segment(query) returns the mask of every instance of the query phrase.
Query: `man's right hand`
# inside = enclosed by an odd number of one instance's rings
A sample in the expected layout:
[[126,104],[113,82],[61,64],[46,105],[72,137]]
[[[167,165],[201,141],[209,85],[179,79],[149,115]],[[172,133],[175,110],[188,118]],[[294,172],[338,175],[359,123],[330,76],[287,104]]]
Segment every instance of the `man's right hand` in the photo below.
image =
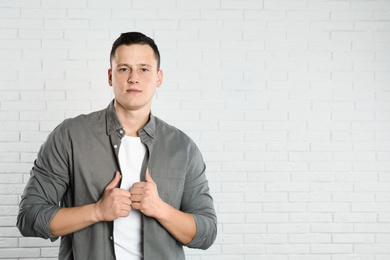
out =
[[127,217],[131,209],[130,191],[118,188],[117,187],[121,178],[121,174],[117,171],[114,178],[106,187],[102,197],[96,204],[97,215],[98,217],[98,221],[112,221],[118,218],[123,217]]
[[52,234],[57,237],[66,235],[80,230],[98,222],[105,221],[112,221],[120,217],[125,217],[129,215],[131,208],[130,192],[116,187],[119,184],[121,176],[119,172],[116,172],[114,179],[106,187],[102,197],[97,203],[75,207],[65,208],[61,208],[52,219],[50,222],[50,229]]

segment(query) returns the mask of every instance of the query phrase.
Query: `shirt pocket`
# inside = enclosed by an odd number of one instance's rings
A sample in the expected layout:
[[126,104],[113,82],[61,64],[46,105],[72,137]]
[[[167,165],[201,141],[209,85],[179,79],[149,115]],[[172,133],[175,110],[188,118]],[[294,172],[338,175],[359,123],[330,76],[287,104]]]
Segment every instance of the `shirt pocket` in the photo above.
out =
[[180,208],[181,201],[183,193],[185,177],[185,172],[181,172],[177,171],[163,172],[159,172],[159,175],[155,172],[151,175],[153,179],[157,186],[158,192],[161,199],[165,202],[178,209]]

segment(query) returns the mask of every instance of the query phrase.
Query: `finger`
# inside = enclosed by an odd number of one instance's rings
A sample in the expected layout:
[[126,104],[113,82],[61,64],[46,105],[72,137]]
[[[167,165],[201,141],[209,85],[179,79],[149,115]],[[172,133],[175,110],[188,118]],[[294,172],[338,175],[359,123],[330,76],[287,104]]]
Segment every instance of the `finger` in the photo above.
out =
[[129,198],[131,195],[130,191],[122,189],[120,189],[120,194],[122,197]]
[[142,195],[132,195],[130,198],[130,199],[133,203],[140,202],[142,198]]
[[146,182],[154,183],[154,182],[149,172],[148,168],[147,167],[145,178]]
[[132,189],[137,188],[142,188],[146,185],[145,184],[144,182],[136,182],[138,183],[134,183],[132,186]]
[[143,188],[132,188],[130,191],[130,197],[136,195],[141,195],[143,192]]
[[132,207],[134,209],[139,210],[140,208],[140,202],[133,202]]
[[127,206],[131,206],[132,202],[132,200],[130,199],[124,199],[123,198],[122,203]]
[[125,217],[129,216],[130,210],[131,212],[131,207],[121,210],[119,217]]
[[119,172],[120,171],[117,171],[115,176],[113,180],[106,186],[105,190],[111,190],[115,188],[119,183],[121,178],[121,176]]

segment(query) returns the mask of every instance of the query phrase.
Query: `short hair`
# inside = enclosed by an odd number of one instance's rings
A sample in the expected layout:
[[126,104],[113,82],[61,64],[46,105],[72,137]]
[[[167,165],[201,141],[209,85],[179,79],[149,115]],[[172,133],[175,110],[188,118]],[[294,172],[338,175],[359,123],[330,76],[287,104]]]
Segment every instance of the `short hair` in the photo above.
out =
[[149,45],[153,50],[154,54],[157,61],[157,68],[159,71],[160,65],[160,54],[158,48],[153,39],[139,32],[125,32],[127,33],[122,33],[119,38],[116,39],[112,46],[112,48],[110,54],[110,65],[115,54],[117,48],[122,45],[134,45],[132,44]]

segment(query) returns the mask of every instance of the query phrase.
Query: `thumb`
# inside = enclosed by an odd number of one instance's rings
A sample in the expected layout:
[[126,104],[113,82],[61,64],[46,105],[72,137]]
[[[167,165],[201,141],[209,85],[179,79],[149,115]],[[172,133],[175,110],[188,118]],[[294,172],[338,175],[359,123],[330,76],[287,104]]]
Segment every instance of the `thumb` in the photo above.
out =
[[147,182],[154,183],[154,182],[149,172],[148,168],[147,168],[145,177],[145,181]]
[[113,180],[106,186],[105,190],[111,190],[115,188],[119,183],[121,178],[121,173],[120,175],[119,171],[117,171],[115,176]]

